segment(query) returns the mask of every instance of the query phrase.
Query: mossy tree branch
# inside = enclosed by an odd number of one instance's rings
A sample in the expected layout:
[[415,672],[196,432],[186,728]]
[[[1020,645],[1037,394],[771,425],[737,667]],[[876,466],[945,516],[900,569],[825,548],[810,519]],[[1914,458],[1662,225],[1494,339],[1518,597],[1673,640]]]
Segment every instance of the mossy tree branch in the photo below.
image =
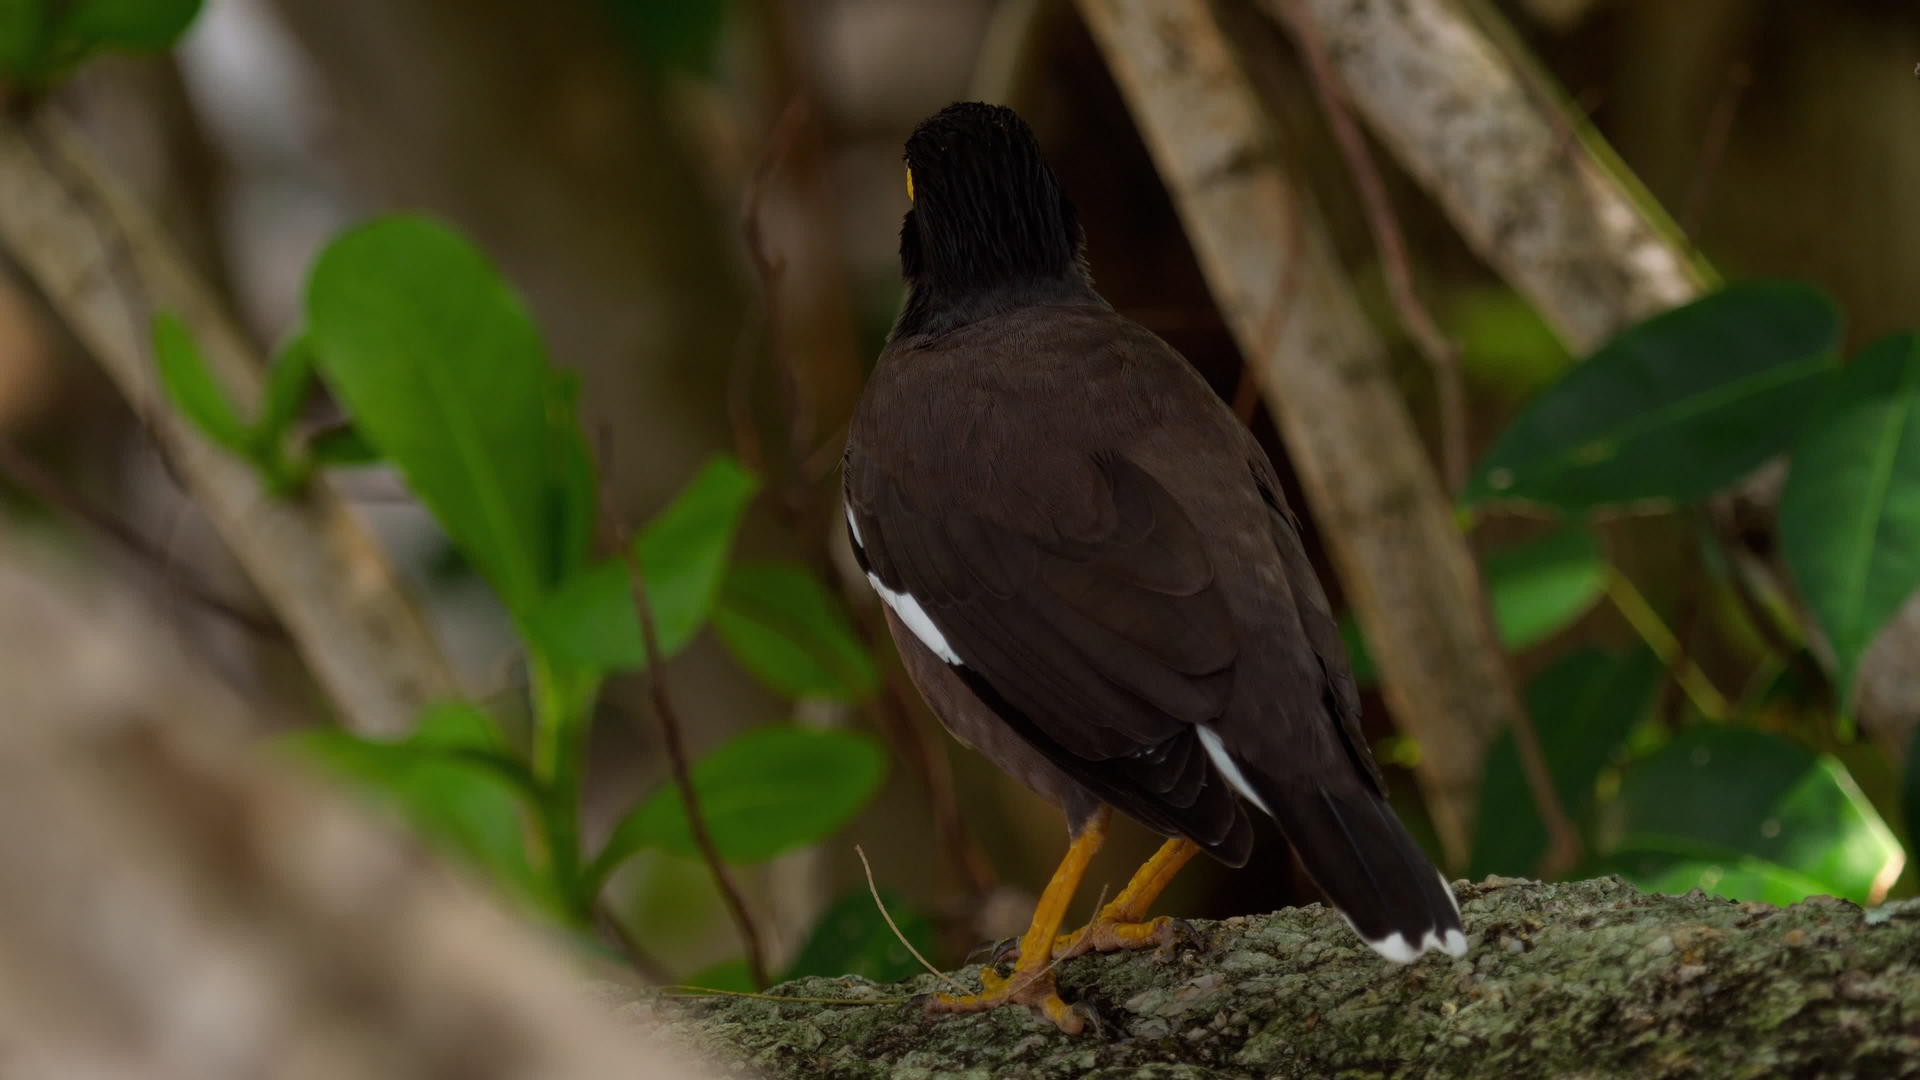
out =
[[[1131,953],[1080,958],[1057,969],[1062,995],[1095,1006],[1104,1029],[1068,1038],[1020,1008],[967,1017],[929,1017],[915,1004],[838,1005],[743,998],[667,999],[648,995],[624,1007],[628,1015],[655,1021],[717,1063],[773,1077],[1129,1077],[1532,1076],[1735,1077],[1920,1075],[1920,903],[1864,911],[1843,901],[1820,897],[1785,909],[1706,897],[1645,895],[1611,878],[1562,885],[1502,879],[1460,889],[1474,949],[1461,961],[1432,956],[1408,969],[1390,966],[1370,952],[1323,905],[1194,926],[1188,940],[1167,955]],[[896,1000],[937,988],[931,975],[893,987],[854,979],[807,979],[774,990],[795,997]]]

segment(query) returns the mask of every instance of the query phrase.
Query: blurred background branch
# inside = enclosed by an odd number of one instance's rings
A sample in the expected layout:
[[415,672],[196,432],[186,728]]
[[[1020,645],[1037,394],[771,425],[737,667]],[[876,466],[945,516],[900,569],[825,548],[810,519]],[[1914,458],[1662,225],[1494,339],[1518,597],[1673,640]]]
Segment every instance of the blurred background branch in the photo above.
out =
[[0,241],[35,279],[50,305],[108,373],[255,582],[347,724],[367,733],[394,734],[406,729],[421,706],[454,693],[454,680],[425,621],[386,558],[322,477],[298,499],[268,499],[250,466],[209,443],[180,414],[162,406],[162,390],[145,341],[152,311],[173,311],[197,332],[225,389],[243,402],[260,400],[265,367],[210,286],[195,273],[148,214],[105,175],[77,134],[52,111],[41,108],[30,118],[0,117]]

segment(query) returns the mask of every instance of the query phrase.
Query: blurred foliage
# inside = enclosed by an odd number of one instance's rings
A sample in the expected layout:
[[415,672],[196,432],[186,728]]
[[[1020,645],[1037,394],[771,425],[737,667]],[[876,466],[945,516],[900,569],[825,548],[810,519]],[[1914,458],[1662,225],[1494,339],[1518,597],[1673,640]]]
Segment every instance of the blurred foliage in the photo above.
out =
[[98,51],[153,51],[168,48],[192,23],[202,7],[201,0],[0,0],[0,81],[11,80],[29,86],[41,86],[63,74]]
[[1495,442],[1470,479],[1464,500],[1470,505],[1491,500],[1519,500],[1571,512],[1645,500],[1692,500],[1714,493],[1791,444],[1810,394],[1817,394],[1834,370],[1842,323],[1831,299],[1801,283],[1763,281],[1734,285],[1698,301],[1658,315],[1624,333],[1531,400]]
[[876,667],[842,615],[837,600],[813,574],[797,566],[785,564],[739,564],[729,572],[713,614],[714,629],[746,667],[771,689],[791,697],[820,697],[841,700],[859,700],[871,695],[879,685]]
[[[1584,525],[1570,525],[1534,541],[1491,554],[1481,567],[1499,639],[1508,649],[1517,651],[1536,645],[1581,618],[1605,593],[1608,569],[1596,535]],[[1355,677],[1363,686],[1375,682],[1379,676],[1358,627],[1349,613],[1340,623]]]
[[[398,469],[465,559],[491,584],[519,628],[528,654],[534,721],[530,747],[514,748],[492,716],[473,704],[449,703],[427,712],[413,737],[385,744],[335,730],[304,732],[286,741],[295,751],[398,808],[430,839],[574,929],[587,929],[609,876],[643,850],[699,858],[678,787],[666,783],[633,806],[597,853],[583,853],[578,821],[585,748],[599,686],[608,673],[647,665],[633,576],[638,567],[661,659],[671,658],[711,622],[744,669],[788,696],[853,699],[873,692],[877,671],[834,596],[809,572],[797,566],[731,563],[734,539],[760,483],[726,457],[713,460],[614,557],[594,560],[598,480],[574,411],[575,380],[549,365],[539,332],[520,300],[483,255],[455,231],[425,218],[402,216],[377,220],[341,234],[315,261],[307,293],[307,324],[274,362],[256,425],[222,394],[183,325],[165,314],[155,318],[156,364],[175,408],[214,443],[257,464],[267,489],[289,495],[325,458],[313,447],[289,457],[286,434],[316,376],[342,401],[367,452]],[[873,799],[885,775],[885,757],[873,739],[859,733],[778,727],[749,731],[693,764],[693,784],[719,856],[750,864],[822,841]],[[814,955],[851,955],[844,911]]]
[[676,70],[705,75],[711,73],[717,63],[717,56],[728,23],[731,5],[724,0],[604,0],[611,18],[636,56],[652,70]]
[[[816,921],[815,926],[783,976],[786,980],[812,976],[860,975],[881,983],[900,980],[920,972],[920,965],[888,924],[868,892],[861,890],[842,897]],[[902,936],[924,955],[932,951],[933,928],[928,920],[896,896],[882,891],[878,898],[892,916]]]
[[1782,495],[1780,528],[1783,554],[1835,655],[1835,671],[1844,709],[1850,706],[1853,682],[1860,660],[1877,632],[1920,585],[1920,407],[1920,335],[1908,333],[1887,338],[1863,351],[1839,378],[1794,449],[1788,482]]
[[[1810,286],[1787,280],[1735,284],[1628,330],[1528,399],[1476,468],[1462,502],[1472,511],[1515,501],[1575,519],[1558,534],[1487,561],[1486,576],[1502,641],[1515,650],[1540,642],[1603,596],[1609,596],[1648,646],[1622,656],[1586,649],[1562,657],[1528,686],[1527,705],[1556,792],[1594,859],[1576,873],[1616,872],[1654,891],[1701,888],[1735,898],[1790,902],[1821,892],[1869,903],[1886,895],[1906,857],[1896,837],[1837,757],[1771,730],[1699,719],[1676,726],[1651,712],[1664,673],[1670,672],[1698,708],[1795,731],[1814,741],[1851,739],[1848,723],[1807,724],[1845,711],[1863,650],[1920,583],[1920,337],[1904,333],[1877,343],[1843,366],[1839,361],[1841,318],[1833,302]],[[1580,521],[1597,513],[1684,511],[1784,451],[1790,452],[1789,482],[1779,510],[1783,558],[1813,616],[1812,636],[1781,598],[1754,598],[1759,617],[1787,625],[1762,634],[1744,625],[1739,639],[1758,656],[1744,701],[1729,711],[1657,610],[1608,560]],[[1480,798],[1471,873],[1532,874],[1546,853],[1547,835],[1510,735],[1489,753]],[[1811,636],[1826,642],[1835,708],[1769,642],[1795,649]],[[1728,593],[1747,587],[1716,543],[1703,536],[1701,563]],[[1684,514],[1704,530],[1705,516]]]
[[[758,863],[810,844],[835,831],[870,800],[885,775],[885,757],[870,739],[852,733],[773,727],[748,731],[715,750],[691,769],[694,788],[714,845],[730,862]],[[640,803],[616,826],[596,865],[597,878],[611,872],[622,860],[641,850],[654,849],[687,856],[698,855],[678,785],[669,783]]]
[[[1591,843],[1594,833],[1592,814],[1602,773],[1623,759],[1630,733],[1648,712],[1663,673],[1657,658],[1644,648],[1620,655],[1587,648],[1567,655],[1536,677],[1527,688],[1525,704],[1540,739],[1554,788],[1563,807]],[[1469,876],[1473,879],[1496,873],[1515,875],[1540,864],[1547,851],[1548,834],[1537,813],[1511,732],[1502,734],[1489,751],[1481,784]]]
[[1650,874],[1657,888],[1682,890],[1697,887],[1745,899],[1790,903],[1819,892],[1865,903],[1885,891],[1904,860],[1901,847],[1839,762],[1774,735],[1740,728],[1698,724],[1679,733],[1670,743],[1633,765],[1623,778],[1607,860],[1635,880]]

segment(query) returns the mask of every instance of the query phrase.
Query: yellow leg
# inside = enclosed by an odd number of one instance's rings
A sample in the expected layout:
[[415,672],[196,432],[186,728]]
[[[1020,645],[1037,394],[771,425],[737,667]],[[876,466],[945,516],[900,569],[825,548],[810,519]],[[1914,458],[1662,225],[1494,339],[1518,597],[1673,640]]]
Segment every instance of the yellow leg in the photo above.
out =
[[1011,1004],[1025,1004],[1035,1009],[1068,1034],[1079,1034],[1085,1021],[1058,996],[1051,970],[1051,945],[1057,937],[1068,908],[1089,865],[1105,838],[1112,810],[1102,806],[1074,839],[1038,901],[1029,927],[1021,939],[1021,956],[1013,971],[1003,977],[989,967],[981,972],[982,992],[970,995],[935,994],[928,1005],[931,1012],[976,1012]]
[[[1166,915],[1145,922],[1145,916],[1153,903],[1200,848],[1189,839],[1170,839],[1140,867],[1120,894],[1102,908],[1088,925],[1075,932],[1055,938],[1049,953],[1056,961],[1078,956],[1090,951],[1108,951],[1165,944],[1172,938],[1172,922]],[[1023,958],[1028,941],[1022,940]]]

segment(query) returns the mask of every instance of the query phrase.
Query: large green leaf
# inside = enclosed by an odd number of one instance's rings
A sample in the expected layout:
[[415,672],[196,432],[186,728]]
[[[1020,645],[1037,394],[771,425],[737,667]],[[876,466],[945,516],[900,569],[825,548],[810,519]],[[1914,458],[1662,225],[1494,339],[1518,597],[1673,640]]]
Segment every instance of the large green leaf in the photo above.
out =
[[[731,740],[692,766],[694,789],[716,849],[730,862],[757,862],[824,840],[860,810],[877,790],[885,772],[884,755],[871,738],[851,733],[778,726],[755,729]],[[595,885],[633,853],[651,848],[689,857],[699,853],[690,831],[677,785],[667,783],[636,807],[617,826],[587,877]]]
[[1826,893],[1862,903],[1878,898],[1898,872],[1904,857],[1897,841],[1844,768],[1832,756],[1815,753],[1779,737],[1746,729],[1701,725],[1684,730],[1667,745],[1627,770],[1618,799],[1620,822],[1613,852],[1667,856],[1661,875],[1670,875],[1674,866],[1692,864],[1723,877],[1711,890],[1740,899],[1765,899],[1773,895],[1740,891],[1756,880],[1753,868],[1764,863],[1773,882],[1801,880],[1801,894]]
[[1829,404],[1796,443],[1780,507],[1781,551],[1805,599],[1832,646],[1842,699],[1849,704],[1858,663],[1877,634],[1920,585],[1920,334],[1906,333],[1883,339],[1860,354],[1839,377]]
[[555,417],[563,383],[548,369],[537,329],[521,303],[481,253],[447,227],[416,217],[392,217],[354,229],[332,242],[314,266],[307,296],[309,340],[321,371],[353,415],[356,428],[387,460],[398,466],[462,552],[482,571],[514,613],[523,615],[584,556],[584,550],[562,550],[565,543],[579,544],[579,468],[588,455],[568,409]]
[[1476,469],[1463,497],[1469,504],[1495,499],[1524,500],[1571,511],[1644,500],[1691,500],[1712,493],[1788,447],[1798,430],[1810,394],[1817,394],[1831,376],[1840,339],[1841,318],[1831,300],[1809,285],[1786,281],[1752,281],[1731,286],[1691,304],[1660,314],[1623,333],[1533,400],[1508,427]]
[[[756,478],[730,458],[722,457],[710,461],[673,502],[656,515],[634,542],[647,584],[647,595],[662,655],[671,656],[687,645],[709,617],[724,577],[727,561],[742,518],[757,486]],[[603,562],[574,575],[540,603],[523,623],[530,638],[554,659],[605,671],[643,668],[646,659],[626,560],[618,559]]]
[[[1497,634],[1504,647],[1515,652],[1531,647],[1573,623],[1604,595],[1609,567],[1594,532],[1583,526],[1569,526],[1536,540],[1488,556],[1483,571]],[[1372,683],[1378,675],[1363,638],[1350,614],[1343,616],[1341,627],[1355,678],[1363,684]]]
[[[1663,673],[1659,660],[1645,648],[1621,656],[1591,649],[1572,653],[1537,676],[1527,689],[1526,705],[1563,809],[1578,822],[1593,805],[1597,778],[1625,743],[1630,731],[1645,715]],[[1504,731],[1489,751],[1479,792],[1476,831],[1468,877],[1477,879],[1488,874],[1532,876],[1547,849],[1548,834],[1528,785],[1512,734]]]
[[851,628],[839,603],[812,574],[800,567],[777,564],[743,564],[734,567],[726,577],[713,617],[714,628],[737,660],[771,688],[790,697],[859,700],[871,694],[878,685],[878,674],[869,655]]
[[153,341],[158,372],[162,386],[173,406],[208,440],[236,455],[252,458],[250,429],[210,370],[185,325],[176,316],[162,312],[154,318]]
[[[846,894],[821,915],[782,978],[788,980],[811,976],[860,976],[882,983],[899,981],[924,970],[889,926],[868,890],[862,889]],[[902,933],[923,956],[932,951],[933,931],[932,922],[897,896],[882,891],[881,898]]]
[[280,740],[282,746],[394,808],[430,842],[461,861],[483,871],[522,897],[540,899],[542,888],[526,853],[523,800],[527,793],[516,763],[502,752],[503,744],[491,718],[473,706],[455,703],[429,708],[408,740],[377,743],[334,728],[297,732]]

